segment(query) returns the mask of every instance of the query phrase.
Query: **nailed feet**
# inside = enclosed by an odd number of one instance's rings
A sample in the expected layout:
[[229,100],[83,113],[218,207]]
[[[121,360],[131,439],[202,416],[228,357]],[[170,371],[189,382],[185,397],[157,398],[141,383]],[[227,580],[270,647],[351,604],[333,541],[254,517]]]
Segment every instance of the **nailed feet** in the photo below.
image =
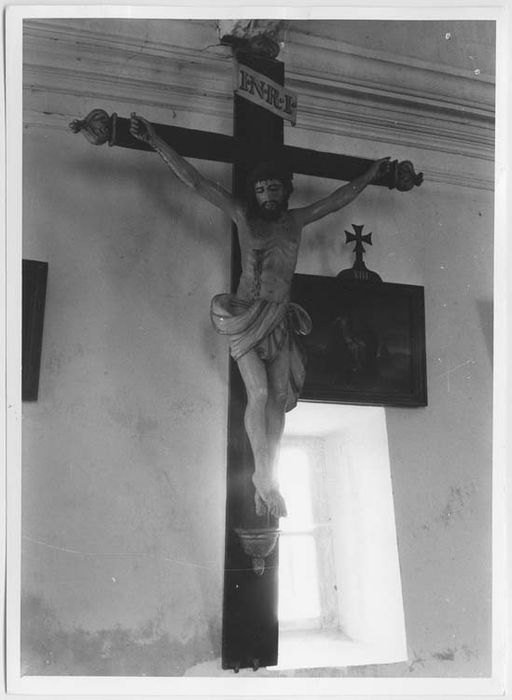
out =
[[255,504],[256,514],[262,518],[269,514],[276,518],[286,517],[287,513],[285,502],[278,489],[276,484],[261,478],[256,474],[253,474],[253,482],[256,488],[255,495]]

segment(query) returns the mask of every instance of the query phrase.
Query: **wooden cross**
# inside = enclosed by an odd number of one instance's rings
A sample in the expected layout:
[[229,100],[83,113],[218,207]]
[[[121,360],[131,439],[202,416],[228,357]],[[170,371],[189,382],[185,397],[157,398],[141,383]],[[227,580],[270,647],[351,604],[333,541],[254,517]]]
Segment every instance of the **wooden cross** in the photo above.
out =
[[[275,155],[275,149],[279,146],[279,154],[294,173],[345,181],[350,181],[367,171],[373,161],[368,159],[284,145],[282,139],[274,140],[271,134],[264,132],[259,137],[250,138],[249,132],[260,132],[257,119],[246,132],[244,136],[238,136],[242,131],[237,129],[239,111],[236,106],[242,102],[239,96],[235,95],[235,135],[231,137],[226,135],[185,128],[154,123],[157,132],[176,152],[185,157],[229,163],[237,167],[246,167]],[[71,122],[70,127],[76,133],[82,131],[88,140],[95,145],[107,144],[132,149],[151,151],[152,147],[134,138],[129,131],[130,120],[114,114],[110,115],[103,110],[95,109],[84,119]],[[371,185],[407,191],[423,182],[423,173],[416,174],[410,161],[392,161],[384,175]],[[249,57],[262,69],[261,62],[268,59]],[[262,108],[258,107],[259,117],[268,116]],[[237,58],[248,62],[249,56]]]
[[[222,663],[224,670],[276,665],[278,643],[277,586],[278,548],[267,558],[264,575],[256,576],[235,532],[236,528],[262,527],[254,514],[254,493],[251,477],[254,469],[252,453],[243,424],[246,399],[243,384],[236,364],[231,360],[229,383],[226,531]],[[255,163],[275,157],[277,149],[285,159],[293,172],[340,180],[351,180],[365,172],[371,164],[372,160],[316,151],[283,145],[283,123],[281,118],[234,94],[234,137],[158,124],[154,125],[159,135],[184,157],[233,163],[233,194],[244,196],[246,175]],[[85,120],[72,122],[70,126],[74,132],[82,131],[93,144],[107,143],[111,145],[142,150],[153,150],[149,146],[135,139],[129,132],[129,119],[107,114],[101,110],[94,110]],[[284,63],[237,50],[237,61],[280,85],[284,85]],[[421,183],[422,175],[416,175],[411,163],[399,164],[396,160],[376,185],[407,190]],[[237,236],[233,234],[232,259],[232,291],[236,289],[241,270]]]

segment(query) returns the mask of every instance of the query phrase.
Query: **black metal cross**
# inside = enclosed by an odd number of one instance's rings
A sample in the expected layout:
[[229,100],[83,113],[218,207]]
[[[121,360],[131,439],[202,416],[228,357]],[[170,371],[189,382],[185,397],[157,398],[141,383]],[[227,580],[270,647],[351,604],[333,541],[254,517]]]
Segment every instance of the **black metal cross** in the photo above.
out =
[[355,241],[356,244],[353,252],[356,254],[356,259],[354,265],[354,269],[365,269],[365,264],[363,260],[363,255],[366,252],[363,243],[372,245],[371,232],[363,236],[362,231],[364,227],[363,225],[359,226],[359,225],[352,224],[355,234],[345,230],[346,242],[347,244]]
[[350,232],[345,230],[346,244],[353,242],[356,243],[354,250],[356,258],[352,268],[342,270],[336,277],[341,281],[352,281],[377,283],[382,281],[381,277],[375,272],[367,268],[362,256],[366,253],[363,243],[372,245],[372,233],[364,234],[362,232],[364,226],[352,224],[355,233]]

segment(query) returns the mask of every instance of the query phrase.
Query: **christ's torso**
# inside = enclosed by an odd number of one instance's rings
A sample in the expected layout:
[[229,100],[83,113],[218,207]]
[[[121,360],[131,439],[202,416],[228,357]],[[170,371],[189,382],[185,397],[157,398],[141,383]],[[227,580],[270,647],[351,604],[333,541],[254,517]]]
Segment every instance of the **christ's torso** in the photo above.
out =
[[238,222],[238,231],[241,251],[242,273],[236,295],[247,300],[262,298],[270,301],[285,302],[289,300],[291,283],[296,266],[301,234],[301,228],[291,212],[286,212],[276,221],[266,221],[259,219],[244,219]]

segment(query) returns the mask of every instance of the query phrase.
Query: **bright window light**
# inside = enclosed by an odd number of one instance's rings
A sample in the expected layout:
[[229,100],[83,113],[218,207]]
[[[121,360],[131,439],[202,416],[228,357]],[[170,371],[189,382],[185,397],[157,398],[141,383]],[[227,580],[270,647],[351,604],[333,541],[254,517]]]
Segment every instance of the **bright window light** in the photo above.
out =
[[278,617],[281,622],[297,622],[307,620],[319,620],[321,611],[319,602],[316,551],[316,546],[312,535],[292,535],[280,538],[279,563],[279,598]]
[[281,520],[280,525],[282,531],[291,532],[309,530],[314,526],[310,482],[310,470],[309,455],[304,448],[292,446],[284,446],[281,451],[278,469],[278,475],[280,490],[285,500],[289,516]]
[[315,527],[311,491],[311,465],[308,450],[299,446],[282,446],[278,470],[280,489],[286,501],[289,516],[281,520],[279,575],[279,600],[278,615],[280,623],[288,623],[301,626],[319,626],[321,617],[319,590],[317,552],[314,531]]

